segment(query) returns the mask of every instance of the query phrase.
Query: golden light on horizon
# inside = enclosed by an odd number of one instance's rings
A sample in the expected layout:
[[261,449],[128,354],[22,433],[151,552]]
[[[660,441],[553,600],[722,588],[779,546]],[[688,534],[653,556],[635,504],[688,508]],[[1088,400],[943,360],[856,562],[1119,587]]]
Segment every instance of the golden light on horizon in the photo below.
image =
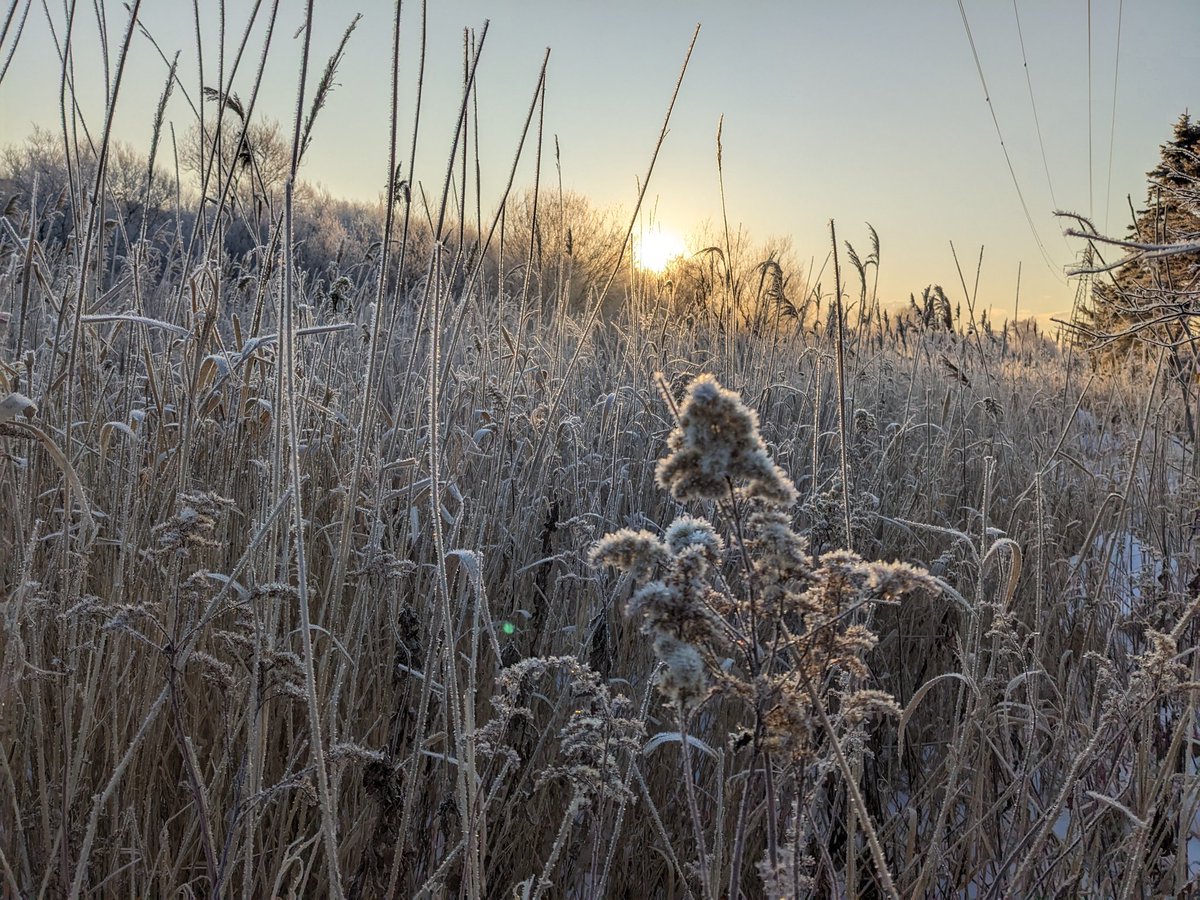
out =
[[641,268],[658,274],[662,273],[670,263],[686,253],[686,246],[682,236],[675,232],[658,228],[643,232],[635,237],[633,251],[635,263]]

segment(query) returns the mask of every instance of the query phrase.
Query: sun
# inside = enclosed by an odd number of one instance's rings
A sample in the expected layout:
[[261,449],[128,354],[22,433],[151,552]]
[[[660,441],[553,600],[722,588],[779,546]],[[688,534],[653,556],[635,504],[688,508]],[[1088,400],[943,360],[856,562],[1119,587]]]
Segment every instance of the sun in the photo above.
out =
[[660,275],[670,263],[686,253],[686,246],[682,237],[676,232],[656,228],[643,232],[634,239],[634,260],[639,267]]

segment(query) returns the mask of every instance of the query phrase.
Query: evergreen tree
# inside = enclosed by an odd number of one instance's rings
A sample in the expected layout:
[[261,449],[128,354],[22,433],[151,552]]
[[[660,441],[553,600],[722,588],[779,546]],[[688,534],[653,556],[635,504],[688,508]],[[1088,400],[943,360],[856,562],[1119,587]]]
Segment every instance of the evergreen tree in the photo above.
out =
[[[1166,252],[1133,249],[1127,260],[1109,273],[1097,276],[1092,291],[1092,303],[1088,315],[1090,328],[1101,335],[1112,335],[1142,325],[1141,337],[1176,341],[1200,336],[1200,332],[1188,320],[1200,313],[1200,250],[1181,250]],[[1160,146],[1161,162],[1148,172],[1147,206],[1137,213],[1127,240],[1142,247],[1195,244],[1200,238],[1200,122],[1193,122],[1185,111],[1174,125],[1172,140]],[[1113,252],[1123,253],[1126,249],[1112,248]]]

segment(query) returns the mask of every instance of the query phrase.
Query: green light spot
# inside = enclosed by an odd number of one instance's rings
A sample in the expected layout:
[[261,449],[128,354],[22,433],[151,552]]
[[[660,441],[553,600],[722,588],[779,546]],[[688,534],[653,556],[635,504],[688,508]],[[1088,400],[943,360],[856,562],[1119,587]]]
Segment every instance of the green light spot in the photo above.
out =
[[512,635],[516,630],[514,624],[506,621],[502,623],[501,629],[505,635]]

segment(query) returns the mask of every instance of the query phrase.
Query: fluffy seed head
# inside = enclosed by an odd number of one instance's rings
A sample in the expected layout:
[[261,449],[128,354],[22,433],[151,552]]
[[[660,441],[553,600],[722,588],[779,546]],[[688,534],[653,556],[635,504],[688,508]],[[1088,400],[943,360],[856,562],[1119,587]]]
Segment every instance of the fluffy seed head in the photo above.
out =
[[621,529],[602,538],[593,545],[589,552],[589,561],[594,566],[610,565],[620,570],[629,572],[639,581],[645,581],[652,577],[659,566],[666,565],[671,559],[663,542],[653,533],[643,530]]
[[654,647],[656,654],[666,667],[659,677],[658,688],[667,699],[686,706],[703,697],[708,688],[703,660],[696,648],[662,632],[655,640]]
[[673,554],[680,554],[685,548],[696,547],[702,549],[709,558],[715,560],[719,558],[724,548],[724,542],[706,519],[684,515],[677,518],[666,530],[664,537],[667,548]]
[[657,484],[668,489],[678,501],[726,499],[731,484],[743,487],[748,496],[755,497],[772,506],[790,506],[797,498],[796,489],[784,472],[772,462],[761,439],[757,415],[745,405],[735,392],[725,389],[710,375],[702,375],[692,382],[680,411],[678,424],[667,439],[671,454],[659,461],[656,471]]

